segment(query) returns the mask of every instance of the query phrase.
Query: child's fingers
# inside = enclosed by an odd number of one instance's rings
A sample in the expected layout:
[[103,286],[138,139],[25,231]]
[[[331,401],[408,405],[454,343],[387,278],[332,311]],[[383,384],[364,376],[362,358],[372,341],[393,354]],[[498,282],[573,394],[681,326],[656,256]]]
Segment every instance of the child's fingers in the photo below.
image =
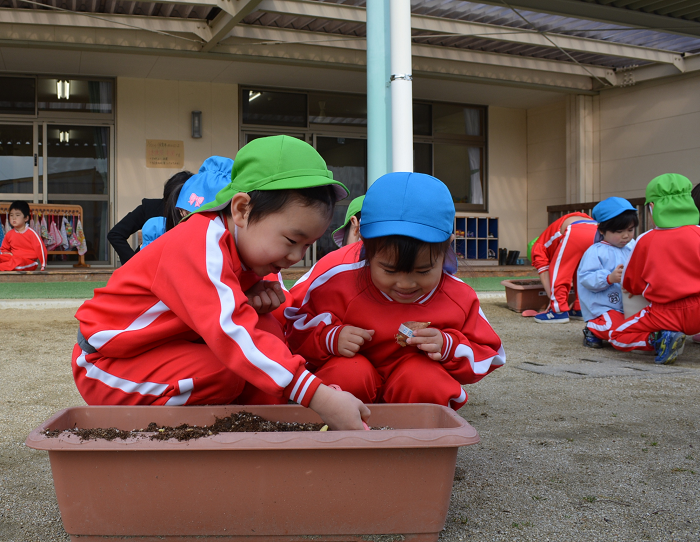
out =
[[280,304],[284,303],[285,299],[285,294],[279,283],[275,283],[273,287],[274,296],[276,296],[279,301]]
[[439,345],[435,343],[424,343],[416,346],[423,351],[429,353],[439,353],[441,350],[441,345]]
[[253,299],[249,299],[250,304],[256,309],[256,311],[261,308],[262,308],[262,302],[259,296],[257,295],[256,295],[251,298]]
[[429,358],[436,361],[440,361],[441,357],[441,355],[438,351],[438,353],[429,353],[427,354]]
[[371,341],[375,330],[367,330],[353,326],[350,329],[350,333],[363,339],[363,341]]

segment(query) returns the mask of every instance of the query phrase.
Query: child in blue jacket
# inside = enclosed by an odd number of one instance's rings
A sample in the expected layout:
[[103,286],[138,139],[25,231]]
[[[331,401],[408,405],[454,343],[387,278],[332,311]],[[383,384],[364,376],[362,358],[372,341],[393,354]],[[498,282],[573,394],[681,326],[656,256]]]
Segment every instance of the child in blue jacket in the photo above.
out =
[[623,270],[629,260],[635,244],[634,234],[639,222],[636,209],[624,198],[610,197],[593,207],[592,216],[599,224],[595,242],[584,254],[579,265],[577,278],[579,299],[586,326],[583,331],[584,337],[584,346],[601,349],[604,340],[609,340],[609,332],[624,321],[621,283]]

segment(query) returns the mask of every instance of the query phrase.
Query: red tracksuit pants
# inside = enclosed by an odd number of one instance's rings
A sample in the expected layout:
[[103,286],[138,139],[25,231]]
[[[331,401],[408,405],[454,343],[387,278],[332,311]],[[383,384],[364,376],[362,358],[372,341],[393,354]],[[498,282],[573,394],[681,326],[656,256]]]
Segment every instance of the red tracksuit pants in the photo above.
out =
[[649,332],[639,331],[633,336],[631,335],[627,337],[629,343],[624,346],[620,345],[615,345],[610,339],[610,334],[612,330],[617,328],[623,324],[625,320],[624,314],[616,310],[610,310],[596,318],[586,322],[586,327],[597,337],[603,340],[609,341],[616,348],[620,350],[630,351],[635,349],[640,350],[654,350],[648,343]]
[[[281,397],[270,395],[256,388],[229,369],[217,359],[205,343],[180,340],[174,340],[130,358],[114,358],[102,356],[99,352],[88,354],[76,344],[73,351],[72,364],[74,379],[81,395],[88,405],[165,405],[169,406],[207,404],[287,404],[286,400]],[[258,327],[274,334],[284,341],[280,324],[270,315],[262,315],[258,323]]]
[[[553,256],[550,266],[550,274],[551,290],[550,305],[554,312],[565,312],[569,310],[568,297],[580,261],[584,253],[594,242],[598,224],[592,223],[574,223],[568,227],[565,234]],[[578,304],[578,296],[575,303]],[[575,306],[575,310],[579,309]]]
[[308,365],[307,368],[328,385],[336,384],[344,391],[348,391],[365,403],[428,403],[444,405],[457,410],[467,403],[467,395],[460,384],[447,372],[439,362],[432,360],[422,353],[413,353],[404,355],[382,366],[375,366],[363,355],[357,354],[351,358],[341,357],[333,357],[318,369]]
[[638,313],[613,328],[610,334],[610,343],[618,350],[654,350],[648,343],[649,333],[666,330],[671,331],[679,331],[689,335],[700,333],[700,294],[669,303],[654,303],[648,306]]
[[38,269],[39,265],[36,259],[30,259],[17,256],[13,256],[8,254],[0,254],[0,271],[11,271],[15,270],[20,271],[33,271]]

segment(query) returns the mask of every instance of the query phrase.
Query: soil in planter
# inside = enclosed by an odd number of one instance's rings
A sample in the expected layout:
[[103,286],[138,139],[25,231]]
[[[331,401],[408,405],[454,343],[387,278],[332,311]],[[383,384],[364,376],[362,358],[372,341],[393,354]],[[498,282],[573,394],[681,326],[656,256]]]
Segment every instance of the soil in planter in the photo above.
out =
[[215,418],[215,423],[209,426],[194,426],[183,424],[176,427],[160,426],[152,421],[146,428],[129,431],[113,428],[74,428],[62,430],[46,430],[44,434],[48,437],[57,437],[64,433],[78,435],[82,441],[102,439],[110,441],[117,439],[123,439],[148,436],[151,440],[162,440],[175,439],[179,441],[185,441],[226,432],[269,432],[318,431],[325,425],[321,423],[273,422],[245,411],[242,411],[223,418]]
[[510,281],[512,284],[522,286],[527,286],[540,285],[542,284],[540,280],[523,280],[519,281]]

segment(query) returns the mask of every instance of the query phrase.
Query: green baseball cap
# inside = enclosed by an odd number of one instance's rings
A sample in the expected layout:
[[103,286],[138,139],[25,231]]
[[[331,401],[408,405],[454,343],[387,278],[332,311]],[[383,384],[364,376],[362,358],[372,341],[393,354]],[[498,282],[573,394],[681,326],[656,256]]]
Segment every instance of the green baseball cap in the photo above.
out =
[[691,195],[692,185],[689,179],[682,175],[672,173],[661,175],[655,178],[646,187],[646,204],[654,203],[653,212],[654,224],[660,228],[671,228],[689,225],[697,225],[699,220],[699,214]]
[[351,218],[361,211],[362,206],[365,196],[359,196],[351,201],[348,207],[346,214],[344,223],[340,227],[333,231],[332,236],[334,241],[338,247],[342,247],[343,240],[345,235],[345,229],[348,225]]
[[333,179],[332,172],[328,170],[325,162],[318,152],[310,145],[296,138],[282,135],[255,139],[239,150],[235,158],[231,175],[231,182],[217,193],[215,200],[201,207],[197,212],[225,209],[236,193],[246,193],[256,190],[302,189],[320,186],[333,185],[337,201],[344,199],[350,193],[343,184]]

